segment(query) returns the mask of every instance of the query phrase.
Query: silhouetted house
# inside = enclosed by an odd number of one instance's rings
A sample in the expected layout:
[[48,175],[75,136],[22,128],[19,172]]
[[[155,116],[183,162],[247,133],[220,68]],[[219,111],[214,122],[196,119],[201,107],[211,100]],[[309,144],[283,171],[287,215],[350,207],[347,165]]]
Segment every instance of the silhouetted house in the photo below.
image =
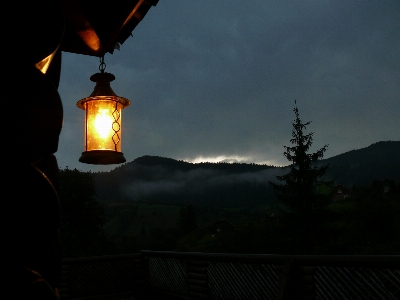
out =
[[211,232],[212,236],[214,236],[218,234],[221,234],[225,232],[234,231],[235,227],[233,224],[226,220],[221,220],[209,224],[207,227]]
[[394,180],[383,179],[381,180],[374,180],[371,182],[370,183],[370,187],[374,190],[380,193],[389,194],[395,194],[399,192],[395,182]]
[[393,186],[394,188],[394,184],[393,180],[392,182],[388,180],[383,180],[382,183],[382,192],[386,194],[387,193],[393,192],[392,191]]
[[353,193],[351,190],[342,185],[335,185],[337,186],[333,186],[333,201],[335,202],[340,201],[347,198],[352,197]]

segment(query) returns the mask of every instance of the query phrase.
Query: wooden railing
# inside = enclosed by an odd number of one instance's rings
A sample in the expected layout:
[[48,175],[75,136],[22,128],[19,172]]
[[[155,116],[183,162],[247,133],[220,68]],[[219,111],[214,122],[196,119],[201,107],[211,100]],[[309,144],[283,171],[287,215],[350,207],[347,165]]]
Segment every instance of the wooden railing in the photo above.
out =
[[65,259],[63,261],[60,291],[60,296],[61,300],[66,299],[120,299],[132,297],[135,294],[140,294],[142,288],[148,287],[146,279],[148,276],[147,271],[148,269],[142,254],[138,253],[137,254],[106,256]]
[[133,297],[137,299],[154,295],[154,299],[207,299],[220,300],[283,299],[400,299],[400,256],[311,256],[289,255],[247,255],[143,251],[138,254],[64,260],[62,295],[62,299],[88,299]]

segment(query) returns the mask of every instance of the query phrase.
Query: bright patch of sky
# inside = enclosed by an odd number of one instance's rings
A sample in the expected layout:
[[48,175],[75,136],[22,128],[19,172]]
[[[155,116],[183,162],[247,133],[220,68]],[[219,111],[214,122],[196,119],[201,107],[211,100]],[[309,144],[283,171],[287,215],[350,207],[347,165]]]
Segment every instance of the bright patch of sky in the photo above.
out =
[[221,162],[224,163],[253,163],[261,165],[265,165],[282,166],[278,161],[272,160],[258,161],[254,157],[246,156],[230,156],[220,155],[222,156],[210,157],[206,157],[200,156],[193,159],[183,159],[181,160],[196,164],[199,163],[209,162],[212,163],[217,163]]

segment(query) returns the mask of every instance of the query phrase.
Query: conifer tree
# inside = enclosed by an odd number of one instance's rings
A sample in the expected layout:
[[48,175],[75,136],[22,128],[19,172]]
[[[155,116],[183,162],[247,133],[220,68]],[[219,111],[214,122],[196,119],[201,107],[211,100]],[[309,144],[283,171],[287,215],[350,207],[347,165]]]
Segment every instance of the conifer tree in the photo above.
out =
[[292,124],[292,138],[290,141],[293,146],[284,146],[285,150],[283,154],[292,164],[289,166],[290,170],[286,175],[276,176],[277,180],[284,183],[270,182],[282,203],[291,209],[296,212],[310,212],[322,210],[326,207],[330,199],[328,189],[332,182],[322,181],[322,177],[328,169],[328,165],[324,166],[318,166],[314,163],[318,160],[323,158],[324,153],[327,149],[328,145],[324,146],[314,153],[308,153],[313,141],[313,132],[306,134],[304,131],[311,122],[302,123],[297,106],[295,106],[294,111],[296,117]]

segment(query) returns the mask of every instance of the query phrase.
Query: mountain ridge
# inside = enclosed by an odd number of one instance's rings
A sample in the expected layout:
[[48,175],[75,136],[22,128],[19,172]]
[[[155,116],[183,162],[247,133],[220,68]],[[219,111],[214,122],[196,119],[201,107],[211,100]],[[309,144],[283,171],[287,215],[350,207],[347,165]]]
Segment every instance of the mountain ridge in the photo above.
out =
[[[277,175],[284,175],[287,171],[287,167],[240,163],[228,163],[224,162],[216,163],[193,163],[157,156],[144,155],[109,172],[94,173],[98,197],[101,202],[135,202],[184,205],[210,205],[228,207],[249,207],[269,203],[276,203],[277,200],[268,182],[275,179]],[[350,188],[354,185],[367,185],[373,180],[390,179],[388,180],[400,181],[400,141],[380,141],[363,148],[346,152],[317,162],[317,164],[330,164],[325,179],[334,180],[336,184],[344,185]]]

